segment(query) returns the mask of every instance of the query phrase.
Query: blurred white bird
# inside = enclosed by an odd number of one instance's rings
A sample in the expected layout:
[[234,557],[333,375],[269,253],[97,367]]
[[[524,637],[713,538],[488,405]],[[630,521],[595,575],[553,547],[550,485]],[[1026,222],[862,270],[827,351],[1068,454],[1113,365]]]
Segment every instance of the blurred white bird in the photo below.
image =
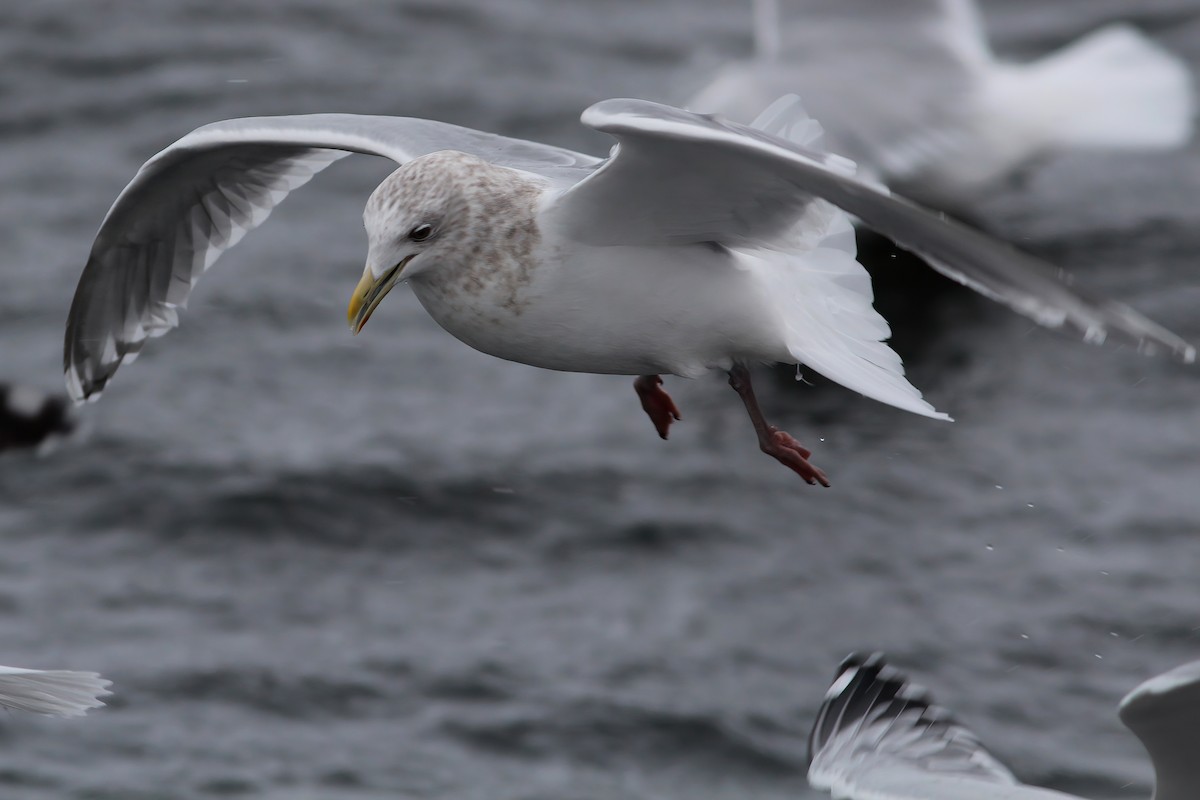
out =
[[111,694],[108,688],[112,683],[93,672],[83,672],[63,670],[41,670],[0,666],[0,707],[21,711],[64,717],[84,715],[87,710],[103,706],[104,702],[98,698]]
[[[886,664],[880,653],[869,657],[853,656],[844,661],[823,702],[810,735],[808,781],[815,788],[831,792],[838,800],[1080,800],[1077,796],[1021,784],[1010,771],[985,749],[974,733],[956,721],[949,712],[934,705],[929,693]],[[1157,777],[1153,800],[1196,800],[1200,793],[1200,662],[1196,660],[1144,682],[1123,698],[1118,709],[1123,722],[1138,736],[1152,760]]]
[[944,210],[964,207],[989,187],[1049,152],[1074,149],[1157,149],[1183,146],[1192,136],[1194,112],[1192,77],[1183,62],[1127,24],[1110,24],[1035,62],[1020,64],[995,59],[988,45],[979,11],[972,0],[784,0],[795,18],[784,26],[779,18],[778,0],[755,0],[755,52],[752,58],[727,65],[685,105],[690,109],[748,123],[781,95],[796,93],[829,134],[828,149],[850,158],[906,197]]

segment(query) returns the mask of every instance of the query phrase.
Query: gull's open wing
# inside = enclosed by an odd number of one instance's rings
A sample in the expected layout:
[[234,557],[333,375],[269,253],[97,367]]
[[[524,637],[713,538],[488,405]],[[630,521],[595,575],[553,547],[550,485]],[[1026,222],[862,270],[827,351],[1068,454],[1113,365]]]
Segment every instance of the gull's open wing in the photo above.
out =
[[938,271],[1048,327],[1067,327],[1080,331],[1089,342],[1122,337],[1146,351],[1164,349],[1187,362],[1195,360],[1195,349],[1185,341],[1122,304],[1088,297],[1073,287],[1061,271],[970,228],[926,210],[856,177],[846,160],[812,151],[748,127],[646,101],[618,99],[599,102],[583,112],[583,123],[613,135],[619,142],[612,157],[586,178],[565,192],[550,210],[576,240],[596,244],[672,244],[713,241],[728,246],[768,246],[792,226],[815,196],[830,202],[927,260]]
[[822,704],[809,739],[809,784],[845,800],[1076,800],[1073,796],[1020,784],[1010,772],[986,750],[971,731],[955,721],[948,712],[933,705],[929,693],[909,682],[903,674],[887,666],[879,653],[868,657],[852,656],[843,663]]
[[177,325],[177,312],[200,276],[223,252],[264,221],[277,203],[329,164],[354,152],[387,157],[401,163],[430,152],[451,149],[473,154],[497,164],[533,172],[567,186],[597,164],[597,159],[563,149],[422,119],[338,114],[231,119],[198,128],[149,160],[118,197],[101,225],[74,298],[67,323],[64,363],[67,386],[74,400],[96,397],[123,361],[134,359],[148,337],[161,335]]
[[1156,773],[1155,800],[1193,800],[1200,795],[1200,661],[1194,661],[1144,682],[1126,696],[1120,704],[1120,718],[1140,739],[1152,760]]
[[27,712],[58,716],[82,716],[88,709],[104,706],[99,697],[110,694],[107,688],[112,682],[100,677],[97,673],[62,670],[39,670],[0,666],[0,707]]

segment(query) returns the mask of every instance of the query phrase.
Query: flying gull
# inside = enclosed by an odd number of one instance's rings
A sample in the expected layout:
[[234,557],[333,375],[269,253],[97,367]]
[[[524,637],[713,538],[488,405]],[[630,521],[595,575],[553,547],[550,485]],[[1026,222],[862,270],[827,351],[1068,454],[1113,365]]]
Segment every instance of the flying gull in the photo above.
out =
[[[904,674],[886,665],[882,655],[852,656],[843,663],[823,702],[809,738],[809,784],[842,800],[1082,800],[1076,796],[1023,784],[981,744],[976,736],[945,710],[934,705],[930,693],[910,682]],[[1153,800],[1195,800],[1200,794],[1200,661],[1194,661],[1145,681],[1120,701],[1119,717],[1139,738],[1153,762],[1157,777]]]
[[662,387],[662,373],[688,377],[724,369],[750,415],[761,449],[812,483],[829,483],[800,442],[767,422],[755,401],[748,365],[767,362],[801,363],[868,397],[928,417],[944,419],[905,378],[900,358],[885,344],[889,326],[873,309],[870,279],[856,259],[849,213],[927,259],[936,269],[1047,326],[1073,329],[1092,342],[1112,338],[1193,361],[1194,347],[1123,305],[1086,298],[1050,266],[897,197],[856,175],[853,163],[805,144],[819,132],[795,102],[786,100],[769,110],[760,130],[645,101],[613,98],[585,110],[583,124],[616,137],[617,145],[607,159],[424,119],[336,114],[236,119],[200,127],[148,161],[118,197],[101,225],[73,300],[66,329],[64,364],[68,391],[77,400],[96,397],[122,363],[137,356],[147,338],[167,333],[203,271],[315,173],[352,152],[385,156],[402,165],[376,188],[366,203],[367,263],[347,312],[356,333],[396,283],[407,281],[426,310],[447,331],[470,346],[495,356],[553,370],[632,375],[644,408],[662,439],[680,412]]

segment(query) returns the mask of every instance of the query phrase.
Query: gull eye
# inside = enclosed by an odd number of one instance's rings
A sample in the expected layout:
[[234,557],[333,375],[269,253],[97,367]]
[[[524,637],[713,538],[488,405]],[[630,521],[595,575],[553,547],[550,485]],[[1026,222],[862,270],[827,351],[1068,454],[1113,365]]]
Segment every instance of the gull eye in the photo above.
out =
[[409,239],[416,242],[420,242],[428,239],[433,234],[433,226],[429,224],[422,224],[413,228],[408,235]]

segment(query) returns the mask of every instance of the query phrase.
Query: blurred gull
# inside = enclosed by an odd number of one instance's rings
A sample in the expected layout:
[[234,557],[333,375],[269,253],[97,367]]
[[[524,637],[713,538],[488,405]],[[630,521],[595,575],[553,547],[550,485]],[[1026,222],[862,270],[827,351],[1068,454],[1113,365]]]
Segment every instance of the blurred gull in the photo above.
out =
[[936,269],[1047,326],[1072,328],[1094,342],[1111,335],[1147,350],[1164,349],[1189,362],[1196,355],[1192,346],[1122,305],[1087,299],[1046,265],[961,225],[942,219],[857,178],[853,164],[816,149],[817,126],[791,101],[770,108],[759,130],[644,101],[615,98],[586,109],[582,122],[618,139],[608,159],[422,119],[334,114],[230,120],[199,128],[149,160],[118,197],[100,228],[70,309],[64,355],[66,382],[74,399],[96,397],[123,362],[136,356],[147,338],[168,332],[201,273],[312,175],[351,152],[383,155],[402,164],[375,189],[366,204],[367,264],[347,311],[356,333],[395,284],[406,280],[430,315],[455,337],[487,354],[548,369],[632,375],[643,406],[663,439],[680,413],[661,386],[663,373],[690,377],[724,369],[751,417],[761,449],[812,483],[829,483],[797,440],[768,424],[755,401],[748,365],[766,362],[803,363],[856,392],[917,414],[944,419],[905,378],[901,360],[885,343],[889,326],[873,309],[870,279],[857,261],[847,211],[927,259]]
[[830,135],[829,150],[851,158],[903,195],[937,207],[958,208],[1038,157],[1061,149],[1157,149],[1183,146],[1191,136],[1194,116],[1192,80],[1183,62],[1126,24],[1110,24],[1033,63],[1019,64],[997,60],[990,51],[978,9],[972,0],[796,0],[786,3],[797,19],[781,27],[776,0],[755,0],[755,54],[751,59],[729,64],[686,105],[694,111],[719,113],[740,122],[749,122],[780,95],[796,92]]
[[[842,800],[1078,800],[1074,795],[1025,785],[987,751],[971,731],[957,722],[947,710],[934,706],[931,696],[875,654],[868,658],[851,656],[841,667],[823,702],[809,738],[809,783]],[[1196,800],[1200,792],[1200,662],[1196,660],[1142,683],[1122,700],[1118,709],[1122,720],[1139,738],[1150,756],[1157,774],[1153,800]]]
[[97,673],[62,670],[40,670],[0,666],[0,707],[15,710],[55,716],[82,716],[90,709],[105,705],[99,698],[110,693],[107,688],[112,682],[100,677]]

